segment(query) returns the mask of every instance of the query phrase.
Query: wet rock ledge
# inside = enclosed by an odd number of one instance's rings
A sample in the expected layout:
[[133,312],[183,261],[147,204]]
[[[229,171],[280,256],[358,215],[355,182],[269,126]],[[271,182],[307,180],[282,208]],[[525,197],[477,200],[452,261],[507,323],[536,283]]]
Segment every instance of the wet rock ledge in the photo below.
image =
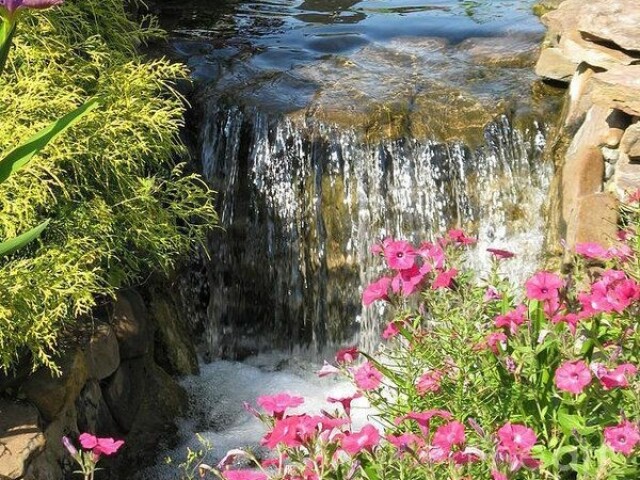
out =
[[541,17],[548,30],[535,72],[548,81],[566,84],[568,88],[561,118],[554,141],[549,145],[558,170],[551,193],[549,246],[556,247],[563,238],[569,250],[578,242],[594,241],[606,244],[615,240],[618,221],[616,207],[619,200],[640,187],[640,30],[640,3],[636,0],[568,0],[559,3],[559,7]]

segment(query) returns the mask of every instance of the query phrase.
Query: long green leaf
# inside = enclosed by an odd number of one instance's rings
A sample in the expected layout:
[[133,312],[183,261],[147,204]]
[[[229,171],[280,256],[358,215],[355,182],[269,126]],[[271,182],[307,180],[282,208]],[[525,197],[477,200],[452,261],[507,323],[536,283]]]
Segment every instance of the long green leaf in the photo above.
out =
[[75,110],[67,114],[56,121],[36,134],[24,143],[13,150],[5,157],[0,160],[0,183],[4,181],[13,173],[28,163],[33,157],[38,152],[46,146],[51,141],[77,122],[86,114],[95,108],[99,105],[98,99],[93,98]]
[[9,53],[12,43],[13,37],[15,33],[16,27],[16,23],[7,19],[0,19],[0,75],[3,72]]
[[39,237],[50,222],[50,218],[36,227],[23,234],[20,235],[14,238],[0,243],[0,257],[6,255],[10,254]]

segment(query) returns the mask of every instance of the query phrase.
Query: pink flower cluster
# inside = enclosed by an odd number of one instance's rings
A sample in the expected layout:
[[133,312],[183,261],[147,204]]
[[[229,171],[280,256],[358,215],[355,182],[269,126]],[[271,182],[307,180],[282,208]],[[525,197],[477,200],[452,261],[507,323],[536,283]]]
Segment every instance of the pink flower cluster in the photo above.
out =
[[391,293],[407,297],[417,292],[429,282],[430,288],[434,290],[451,288],[458,271],[453,268],[446,269],[446,260],[445,249],[446,245],[463,246],[475,243],[475,239],[469,237],[461,230],[450,230],[446,237],[435,243],[426,242],[417,247],[406,241],[402,240],[385,239],[382,243],[374,246],[371,251],[376,254],[380,254],[385,258],[388,268],[394,272],[392,276],[385,276],[367,286],[364,290],[362,298],[363,303],[366,307],[379,300],[389,302]]

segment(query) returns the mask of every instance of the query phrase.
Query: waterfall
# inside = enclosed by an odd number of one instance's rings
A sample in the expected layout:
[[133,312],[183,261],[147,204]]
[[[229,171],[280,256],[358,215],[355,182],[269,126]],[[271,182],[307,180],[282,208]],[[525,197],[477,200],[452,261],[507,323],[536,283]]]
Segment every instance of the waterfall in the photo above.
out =
[[456,225],[479,237],[479,242],[470,265],[481,270],[488,262],[487,246],[510,248],[519,254],[511,268],[520,279],[534,268],[542,241],[541,206],[546,194],[551,168],[540,160],[544,142],[544,125],[534,122],[524,132],[514,128],[506,115],[485,126],[483,146],[472,148],[460,142],[443,143],[430,139],[403,138],[369,141],[362,132],[304,117],[270,114],[253,107],[229,106],[218,100],[206,102],[200,140],[203,172],[218,194],[222,230],[212,236],[206,336],[212,356],[235,357],[260,350],[306,346],[319,353],[325,346],[352,340],[367,348],[376,345],[380,312],[360,308],[361,287],[381,273],[381,263],[369,253],[372,244],[388,236],[416,241],[428,240]]

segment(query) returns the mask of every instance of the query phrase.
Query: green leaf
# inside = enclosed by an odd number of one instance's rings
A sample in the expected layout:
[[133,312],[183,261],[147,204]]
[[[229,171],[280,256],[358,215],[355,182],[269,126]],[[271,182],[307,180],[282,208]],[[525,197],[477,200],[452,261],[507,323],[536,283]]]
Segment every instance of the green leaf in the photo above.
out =
[[51,221],[49,219],[29,231],[14,238],[0,243],[0,257],[10,254],[26,245],[40,236],[41,234]]
[[16,23],[7,19],[0,18],[0,75],[4,69],[9,53],[12,44],[12,40],[15,33],[16,27]]
[[70,127],[76,123],[85,115],[99,105],[99,99],[93,98],[75,110],[65,115],[33,136],[23,144],[17,147],[13,150],[5,157],[0,160],[0,183],[4,181],[13,173],[27,164],[33,157],[37,153],[45,147],[49,142],[53,140]]
[[565,434],[569,436],[575,430],[580,433],[584,430],[585,426],[584,420],[580,417],[576,415],[572,415],[567,413],[561,410],[558,414],[558,422]]

